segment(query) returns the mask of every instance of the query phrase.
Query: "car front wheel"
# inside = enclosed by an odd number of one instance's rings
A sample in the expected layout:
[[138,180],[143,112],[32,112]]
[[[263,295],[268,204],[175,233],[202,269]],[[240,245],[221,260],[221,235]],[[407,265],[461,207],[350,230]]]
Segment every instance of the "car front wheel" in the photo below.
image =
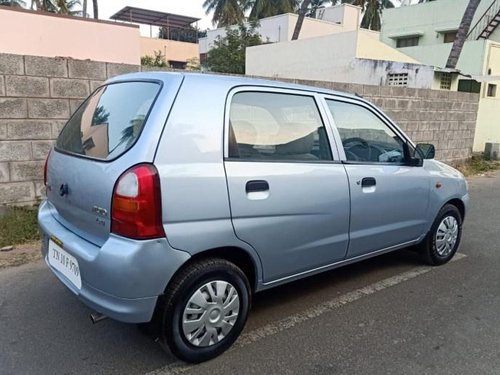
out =
[[419,245],[419,249],[424,259],[428,264],[437,266],[444,264],[451,260],[459,247],[462,233],[462,219],[461,214],[457,207],[447,203],[439,212],[425,240]]

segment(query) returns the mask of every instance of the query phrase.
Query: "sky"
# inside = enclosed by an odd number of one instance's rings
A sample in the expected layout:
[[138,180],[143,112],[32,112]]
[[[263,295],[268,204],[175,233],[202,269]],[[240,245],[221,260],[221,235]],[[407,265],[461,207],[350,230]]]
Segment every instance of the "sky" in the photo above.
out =
[[[154,10],[200,18],[198,25],[202,30],[209,28],[213,28],[211,21],[211,15],[206,15],[203,6],[204,0],[121,0],[99,0],[99,15],[101,19],[107,19],[125,6],[132,6]],[[149,36],[150,30],[149,26],[143,26],[141,29],[141,34]],[[91,1],[88,1],[88,12],[92,14],[91,7]],[[399,5],[399,0],[393,2],[397,5]],[[413,4],[418,0],[412,0]],[[152,32],[157,32],[156,30]]]

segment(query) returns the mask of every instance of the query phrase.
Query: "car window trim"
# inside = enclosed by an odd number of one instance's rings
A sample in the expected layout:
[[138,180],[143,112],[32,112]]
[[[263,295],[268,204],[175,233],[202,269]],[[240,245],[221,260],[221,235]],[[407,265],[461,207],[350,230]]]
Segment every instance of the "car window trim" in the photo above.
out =
[[99,90],[104,87],[116,84],[131,83],[154,83],[159,85],[159,89],[155,96],[145,117],[144,122],[136,138],[129,148],[120,154],[111,159],[104,159],[80,154],[65,150],[59,149],[57,146],[57,138],[52,149],[56,152],[66,155],[92,161],[107,163],[113,162],[127,153],[133,148],[141,136],[144,128],[146,125],[150,115],[162,90],[164,85],[163,81],[154,79],[134,79],[132,80],[119,80],[103,84],[99,86],[82,102],[68,119],[58,135],[58,137],[74,116],[87,101]]
[[322,164],[337,164],[341,162],[340,155],[334,135],[328,123],[321,99],[321,94],[316,92],[298,89],[253,85],[239,85],[234,87],[228,92],[225,103],[224,113],[223,146],[223,161],[249,161],[254,162],[258,159],[241,159],[229,157],[229,133],[230,123],[229,125],[231,104],[234,95],[244,92],[253,92],[272,93],[290,95],[309,97],[313,99],[318,111],[319,116],[326,133],[332,160],[305,161],[297,160],[257,160],[262,162],[304,163],[302,162],[317,164],[318,162]]
[[[342,146],[338,146],[339,153],[343,164],[370,165],[393,165],[406,166],[409,164],[409,160],[411,156],[409,153],[409,146],[416,147],[409,137],[383,112],[371,103],[365,100],[361,100],[356,98],[348,98],[341,96],[324,94],[320,96],[329,114],[328,119],[331,123],[331,126],[335,129],[336,141]],[[328,106],[328,100],[356,105],[366,109],[374,115],[398,136],[402,142],[405,159],[405,162],[401,163],[379,162],[357,161],[353,161],[347,160],[341,137],[333,116]]]
[[229,162],[238,162],[243,163],[247,162],[254,163],[271,163],[306,164],[343,164],[343,162],[339,160],[293,160],[289,159],[289,160],[285,159],[281,160],[259,159],[246,158],[244,159],[232,157],[228,157],[223,160]]

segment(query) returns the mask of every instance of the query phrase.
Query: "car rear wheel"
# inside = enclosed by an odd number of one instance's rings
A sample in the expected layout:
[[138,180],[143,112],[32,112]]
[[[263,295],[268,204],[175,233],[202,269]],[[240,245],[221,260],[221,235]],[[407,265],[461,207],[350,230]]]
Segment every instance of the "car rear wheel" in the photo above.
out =
[[219,355],[229,348],[238,337],[245,325],[250,305],[250,290],[249,283],[244,273],[234,264],[223,259],[207,259],[189,265],[178,274],[167,289],[161,327],[161,340],[175,355],[186,362],[197,363],[211,359]]
[[447,203],[439,212],[425,240],[419,245],[419,249],[424,259],[428,264],[436,266],[444,264],[451,260],[456,252],[460,244],[462,229],[462,218],[460,212],[456,206]]

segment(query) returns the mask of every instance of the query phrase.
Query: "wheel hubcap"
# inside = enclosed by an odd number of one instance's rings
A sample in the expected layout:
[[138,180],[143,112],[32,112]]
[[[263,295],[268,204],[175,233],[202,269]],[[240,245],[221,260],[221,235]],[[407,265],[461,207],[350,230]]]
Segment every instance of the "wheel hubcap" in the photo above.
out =
[[182,327],[185,338],[194,346],[203,347],[214,345],[224,338],[231,330],[237,320],[239,312],[239,296],[237,290],[230,283],[220,280],[216,280],[205,284],[193,293],[185,306],[183,314]]
[[436,247],[437,252],[440,256],[445,257],[449,255],[453,250],[457,242],[459,230],[459,226],[457,221],[455,217],[451,216],[446,216],[441,222],[437,229],[435,237]]

